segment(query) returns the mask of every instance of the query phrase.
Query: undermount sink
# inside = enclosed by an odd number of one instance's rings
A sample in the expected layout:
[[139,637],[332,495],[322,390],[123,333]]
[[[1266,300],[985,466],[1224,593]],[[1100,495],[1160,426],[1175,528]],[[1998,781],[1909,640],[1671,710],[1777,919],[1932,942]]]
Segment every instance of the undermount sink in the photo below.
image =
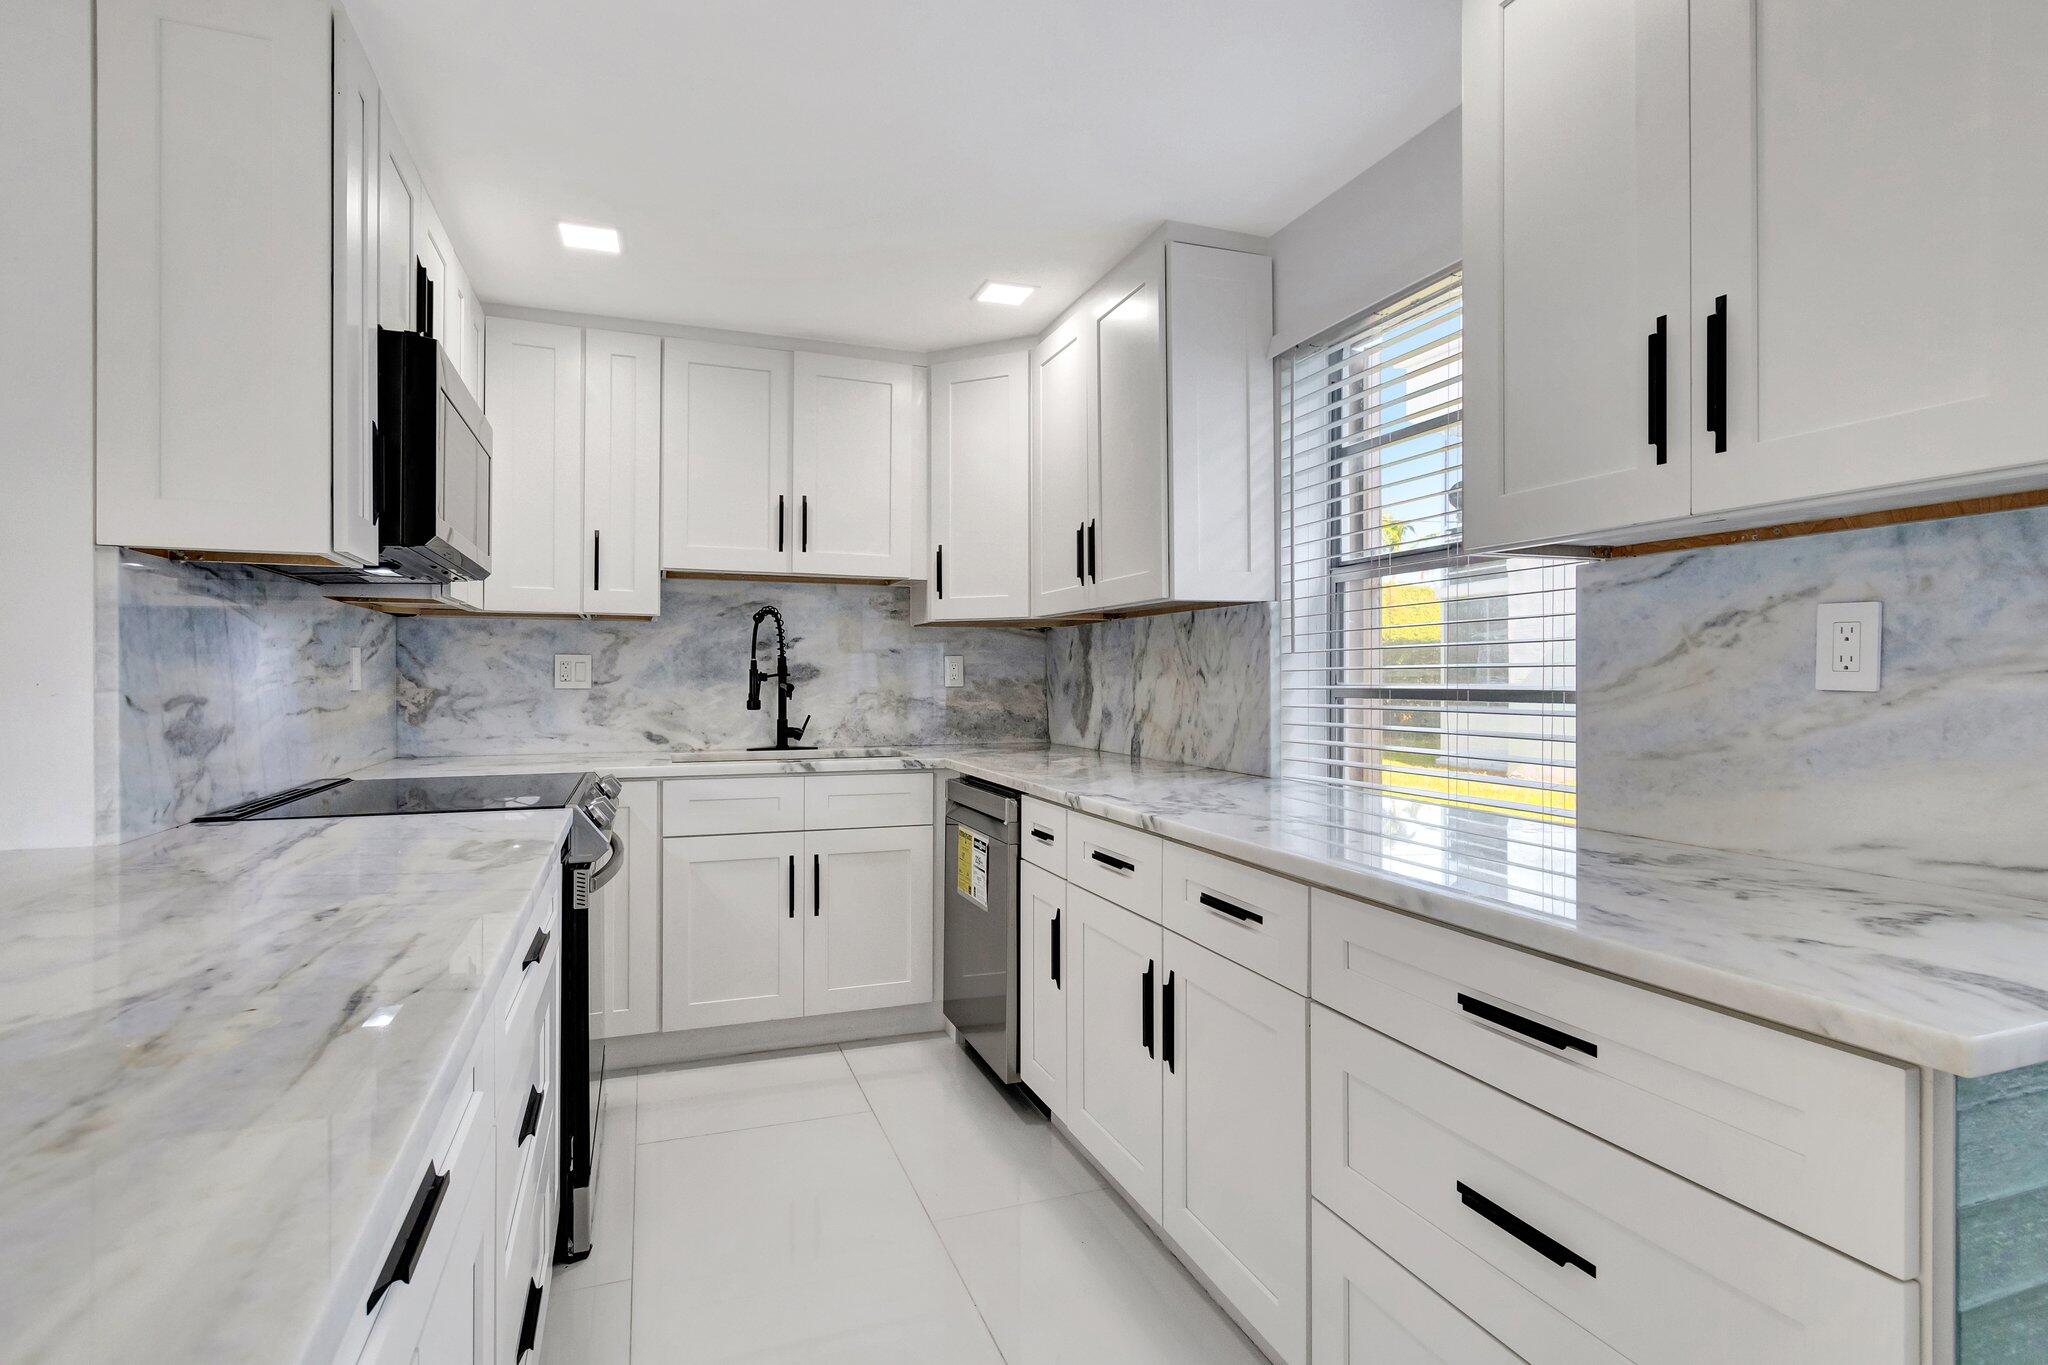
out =
[[899,748],[821,748],[789,750],[710,750],[673,752],[668,756],[671,763],[721,763],[755,761],[770,762],[797,759],[804,760],[866,758],[902,758],[906,752]]

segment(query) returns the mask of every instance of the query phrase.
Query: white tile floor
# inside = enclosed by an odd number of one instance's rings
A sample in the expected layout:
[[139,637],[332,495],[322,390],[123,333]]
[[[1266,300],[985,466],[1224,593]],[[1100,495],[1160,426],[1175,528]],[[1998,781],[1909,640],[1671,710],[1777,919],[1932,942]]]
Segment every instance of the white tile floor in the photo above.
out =
[[543,1351],[545,1365],[667,1365],[683,1362],[860,1362],[1039,1365],[1045,1362],[1259,1362],[1263,1358],[1084,1161],[1031,1109],[1001,1092],[951,1039],[937,1036],[615,1077],[607,1082],[593,1257],[558,1271]]

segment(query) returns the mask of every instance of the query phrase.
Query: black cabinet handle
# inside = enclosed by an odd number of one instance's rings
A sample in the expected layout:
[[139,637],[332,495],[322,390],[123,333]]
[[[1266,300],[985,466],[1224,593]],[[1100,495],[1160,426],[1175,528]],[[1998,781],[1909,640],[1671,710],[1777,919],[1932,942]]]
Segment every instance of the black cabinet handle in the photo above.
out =
[[1096,522],[1091,518],[1087,524],[1087,574],[1089,581],[1099,583],[1099,575],[1097,571],[1096,538]]
[[1718,453],[1727,451],[1727,295],[1721,295],[1716,298],[1714,309],[1707,319],[1707,370],[1706,425],[1714,436],[1714,450]]
[[1256,924],[1264,924],[1262,915],[1218,898],[1204,891],[1198,895],[1199,904],[1240,921]]
[[1647,338],[1647,442],[1655,448],[1657,465],[1667,464],[1667,410],[1668,406],[1667,343],[1668,314],[1657,317],[1655,331]]
[[1163,1032],[1162,1055],[1169,1072],[1175,1071],[1175,973],[1170,970],[1163,991],[1162,1007],[1163,1011]]
[[792,854],[788,859],[787,879],[788,903],[787,913],[789,918],[795,918],[796,900],[796,855]]
[[530,1282],[521,1322],[520,1334],[514,1361],[522,1359],[535,1348],[537,1339],[543,1293],[542,1287],[536,1282]]
[[944,548],[942,544],[936,548],[936,588],[938,599],[943,600],[945,595],[944,588]]
[[601,591],[601,531],[593,531],[593,591]]
[[778,495],[777,526],[777,551],[782,552],[786,547],[786,495]]
[[800,498],[800,552],[808,553],[808,496],[803,494]]
[[544,1093],[539,1087],[530,1087],[528,1099],[525,1106],[515,1146],[523,1146],[525,1142],[532,1138],[537,1130]]
[[813,913],[815,918],[820,914],[822,898],[822,885],[821,858],[819,854],[813,853]]
[[1591,1277],[1597,1277],[1597,1266],[1592,1262],[1508,1211],[1460,1181],[1455,1184],[1461,1203],[1558,1266],[1574,1266]]
[[522,972],[539,962],[544,955],[551,936],[545,928],[537,931],[521,963]]
[[396,1239],[385,1260],[366,1304],[366,1312],[373,1311],[383,1295],[394,1283],[410,1283],[450,1182],[449,1174],[437,1171],[430,1164],[426,1175],[411,1202]]
[[1061,978],[1062,930],[1061,911],[1055,911],[1050,928],[1050,978],[1057,989],[1063,989]]
[[1093,860],[1120,872],[1128,873],[1134,871],[1136,867],[1133,863],[1111,854],[1098,850],[1091,850],[1090,855]]
[[1034,827],[1031,831],[1032,837],[1048,845],[1055,843],[1056,839],[1054,835],[1045,829]]
[[1085,524],[1077,524],[1076,531],[1076,575],[1079,582],[1086,584],[1085,537]]
[[1596,1044],[1460,992],[1455,998],[1461,1009],[1477,1017],[1562,1051],[1572,1049],[1597,1058],[1598,1052]]
[[1155,1004],[1154,1000],[1155,962],[1148,960],[1148,965],[1142,977],[1141,1027],[1143,1044],[1149,1056],[1155,1056]]

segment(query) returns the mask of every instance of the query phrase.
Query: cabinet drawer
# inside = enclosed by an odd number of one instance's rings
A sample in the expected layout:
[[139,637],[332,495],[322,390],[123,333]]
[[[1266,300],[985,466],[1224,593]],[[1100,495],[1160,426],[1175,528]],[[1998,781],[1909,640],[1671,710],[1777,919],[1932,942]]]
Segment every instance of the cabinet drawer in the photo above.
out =
[[1067,873],[1068,812],[1066,808],[1025,795],[1022,799],[1022,822],[1021,853],[1025,860],[1064,879]]
[[804,829],[813,830],[929,825],[933,817],[933,779],[928,772],[888,772],[815,775],[804,778]]
[[1163,841],[1156,836],[1073,811],[1067,818],[1068,852],[1065,877],[1073,884],[1157,922],[1160,914]]
[[1314,1320],[1310,1358],[1320,1365],[1519,1365],[1521,1359],[1320,1203],[1311,1204]]
[[668,836],[796,831],[804,828],[804,777],[796,774],[752,777],[706,777],[664,780],[662,798],[662,832]]
[[[1857,1362],[1861,1365],[1907,1365],[1918,1353],[1918,1286],[1889,1277],[1319,1006],[1310,1024],[1311,1156],[1315,1197],[1370,1234],[1380,1200],[1396,1200],[1470,1254],[1450,1258],[1462,1278],[1491,1282],[1474,1259],[1629,1359],[1677,1362]],[[1530,1355],[1514,1334],[1485,1320],[1482,1304],[1392,1247],[1383,1247],[1520,1354]]]
[[1179,844],[1164,844],[1163,919],[1164,926],[1302,995],[1308,994],[1309,889],[1304,885]]
[[[524,1069],[500,1085],[496,1096],[494,1154],[496,1189],[505,1193],[505,1211],[511,1210],[511,1193],[530,1175],[539,1152],[555,1129],[559,1104],[560,1054],[559,1039],[561,999],[555,981],[546,982],[544,1005],[534,1016],[531,1030],[515,1042],[525,1057]],[[533,1121],[528,1128],[529,1111]]]
[[549,1001],[558,996],[561,949],[559,901],[553,901],[544,915],[518,939],[518,957],[513,961],[499,987],[495,1015],[495,1076],[500,1120],[515,1088],[522,1092],[534,1070],[534,1056],[540,1032],[537,1019]]
[[1314,998],[1458,1069],[1901,1278],[1918,1273],[1918,1073],[1320,890],[1313,896],[1312,971]]

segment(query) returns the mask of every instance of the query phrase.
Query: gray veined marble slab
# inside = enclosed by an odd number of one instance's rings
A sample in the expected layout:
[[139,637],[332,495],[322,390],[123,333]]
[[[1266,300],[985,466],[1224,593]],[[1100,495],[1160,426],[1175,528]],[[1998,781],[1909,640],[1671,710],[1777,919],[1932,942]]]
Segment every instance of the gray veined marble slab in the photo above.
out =
[[329,1315],[331,1285],[369,1281],[411,1190],[405,1178],[425,1158],[432,1124],[483,1021],[485,987],[511,964],[519,921],[549,873],[567,814],[553,811],[408,816],[190,827],[106,849],[0,854],[0,913],[9,939],[0,970],[0,1354],[12,1365],[129,1361],[271,1364],[332,1357],[342,1320]]

